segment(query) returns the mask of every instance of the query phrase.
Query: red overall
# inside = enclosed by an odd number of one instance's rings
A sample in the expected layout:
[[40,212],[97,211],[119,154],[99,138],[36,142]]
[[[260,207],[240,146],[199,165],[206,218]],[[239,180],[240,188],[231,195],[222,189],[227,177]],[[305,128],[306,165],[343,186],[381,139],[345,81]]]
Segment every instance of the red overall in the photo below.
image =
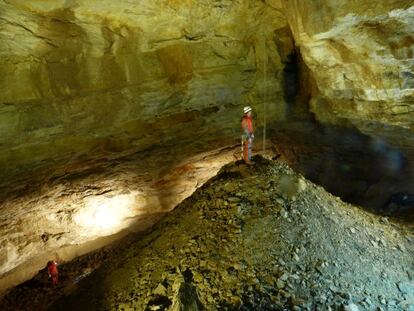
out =
[[58,272],[57,263],[54,261],[49,261],[47,265],[47,269],[49,277],[51,278],[52,286],[56,286],[58,283]]
[[241,123],[243,134],[243,158],[246,163],[251,161],[252,142],[253,138],[252,139],[253,131],[253,125],[252,118],[246,114],[242,117]]

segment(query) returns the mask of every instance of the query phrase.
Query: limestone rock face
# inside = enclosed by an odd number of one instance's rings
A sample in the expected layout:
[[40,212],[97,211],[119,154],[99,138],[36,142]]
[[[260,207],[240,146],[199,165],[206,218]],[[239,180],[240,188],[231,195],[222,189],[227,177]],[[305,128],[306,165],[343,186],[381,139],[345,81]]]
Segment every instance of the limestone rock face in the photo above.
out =
[[[32,172],[48,175],[67,169],[69,164],[90,163],[99,159],[110,159],[160,146],[194,143],[196,149],[238,142],[241,112],[244,105],[252,105],[259,116],[263,111],[263,91],[267,92],[266,101],[279,103],[267,106],[268,126],[283,115],[283,100],[280,80],[281,60],[273,38],[274,30],[288,26],[276,2],[269,5],[256,1],[186,1],[182,0],[148,1],[81,0],[77,1],[26,1],[14,0],[0,3],[0,180],[9,182],[10,177]],[[269,73],[267,79],[263,80],[264,62]]]
[[[286,32],[287,25],[279,2],[265,3],[253,0],[244,1],[130,0],[27,1],[12,0],[0,2],[0,198],[5,198],[0,205],[0,291],[33,275],[51,256],[66,260],[105,243],[96,239],[130,230],[139,231],[148,227],[162,214],[170,210],[214,174],[223,164],[233,160],[234,145],[239,143],[242,109],[244,105],[252,105],[256,116],[255,124],[260,130],[266,107],[267,125],[270,129],[284,114],[282,79],[284,54],[292,48],[287,39],[274,41],[274,31]],[[32,192],[19,197],[9,197],[27,184]],[[43,188],[30,187],[32,183],[49,181]],[[122,163],[111,161],[123,157]]]
[[414,132],[414,2],[401,0],[381,1],[317,0],[313,1],[285,0],[283,6],[300,58],[304,62],[300,66],[300,93],[293,104],[294,116],[287,123],[287,131],[277,133],[280,149],[291,165],[311,179],[348,201],[357,204],[386,210],[394,194],[410,194],[414,192]]
[[[414,145],[414,141],[410,137],[414,128],[414,2],[409,0],[375,1],[322,0],[312,1],[293,0],[284,2],[291,29],[304,60],[317,84],[319,95],[313,98],[310,105],[318,120],[332,124],[352,126],[369,135],[382,136],[392,142],[397,138],[400,144]],[[391,132],[390,127],[397,127],[400,133]]]

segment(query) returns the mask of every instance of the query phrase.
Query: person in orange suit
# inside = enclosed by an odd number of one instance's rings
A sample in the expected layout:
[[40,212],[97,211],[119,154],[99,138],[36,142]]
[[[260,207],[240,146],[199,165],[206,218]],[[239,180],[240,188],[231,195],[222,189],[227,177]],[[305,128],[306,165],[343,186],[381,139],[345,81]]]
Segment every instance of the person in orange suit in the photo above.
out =
[[243,159],[245,163],[250,165],[253,164],[251,160],[252,151],[252,147],[254,136],[253,124],[252,117],[252,109],[249,105],[243,108],[244,114],[241,120],[241,125],[243,134],[242,135],[242,143],[243,155]]
[[47,270],[49,278],[51,278],[51,282],[53,288],[54,287],[58,284],[58,269],[57,267],[58,265],[56,261],[52,260],[53,261],[49,261],[47,265]]

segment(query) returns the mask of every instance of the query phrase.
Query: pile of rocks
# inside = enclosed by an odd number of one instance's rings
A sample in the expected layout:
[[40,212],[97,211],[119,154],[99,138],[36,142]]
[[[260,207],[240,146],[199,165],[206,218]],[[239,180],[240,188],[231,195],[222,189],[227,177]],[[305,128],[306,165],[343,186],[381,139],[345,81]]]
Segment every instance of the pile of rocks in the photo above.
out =
[[305,310],[414,310],[414,237],[412,228],[369,213],[345,203],[295,173],[286,165],[257,157],[252,167],[237,163],[228,165],[216,176],[159,222],[146,236],[113,255],[102,267],[80,282],[78,288],[52,306],[57,310]]

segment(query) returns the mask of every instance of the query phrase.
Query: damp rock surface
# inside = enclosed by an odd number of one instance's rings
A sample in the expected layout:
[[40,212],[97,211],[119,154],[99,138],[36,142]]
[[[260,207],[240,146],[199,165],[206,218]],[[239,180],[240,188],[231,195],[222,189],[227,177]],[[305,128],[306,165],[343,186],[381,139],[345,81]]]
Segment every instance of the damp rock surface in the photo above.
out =
[[[144,237],[117,251],[97,270],[86,277],[74,288],[58,295],[60,299],[51,306],[51,310],[316,310],[411,310],[414,304],[413,283],[414,233],[412,227],[400,225],[387,218],[370,214],[357,207],[345,203],[305,179],[283,164],[257,157],[255,166],[246,166],[239,163],[227,165],[221,172],[164,218]],[[12,310],[13,291],[2,303]],[[19,309],[28,310],[36,304],[36,298],[28,305],[19,305]],[[30,289],[25,294],[30,298]]]
[[412,133],[413,129],[414,68],[413,63],[413,31],[414,3],[409,0],[383,1],[374,3],[370,1],[326,0],[306,1],[295,0],[284,2],[287,18],[296,42],[317,86],[317,92],[310,101],[310,108],[318,120],[327,123],[356,128],[365,134],[384,138],[392,144],[403,146],[413,146],[412,135],[403,135],[404,130]]
[[[260,1],[138,1],[84,0],[47,2],[34,0],[30,1],[1,1],[0,6],[0,39],[2,43],[0,63],[0,185],[2,192],[11,192],[10,181],[28,182],[94,166],[98,162],[146,151],[151,155],[152,147],[192,144],[194,156],[204,146],[221,146],[231,144],[238,129],[241,110],[244,105],[252,105],[257,112],[262,110],[263,84],[268,83],[267,100],[280,103],[267,108],[269,123],[282,117],[283,103],[280,74],[283,67],[273,37],[274,30],[288,26],[280,9],[275,9]],[[269,73],[265,82],[261,68],[265,57]]]

